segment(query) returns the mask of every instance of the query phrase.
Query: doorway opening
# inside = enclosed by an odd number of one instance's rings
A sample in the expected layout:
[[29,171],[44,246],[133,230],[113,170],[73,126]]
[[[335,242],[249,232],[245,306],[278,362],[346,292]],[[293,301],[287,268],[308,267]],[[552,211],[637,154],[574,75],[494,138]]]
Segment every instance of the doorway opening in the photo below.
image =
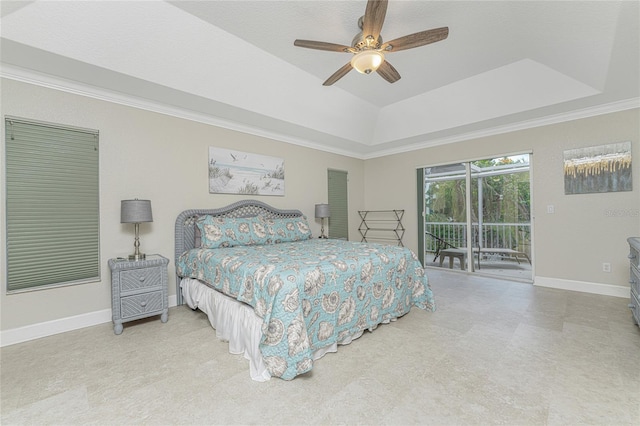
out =
[[480,274],[533,282],[532,245],[530,155],[522,154],[428,167],[418,171],[423,177],[422,201],[424,265],[430,267],[458,269]]

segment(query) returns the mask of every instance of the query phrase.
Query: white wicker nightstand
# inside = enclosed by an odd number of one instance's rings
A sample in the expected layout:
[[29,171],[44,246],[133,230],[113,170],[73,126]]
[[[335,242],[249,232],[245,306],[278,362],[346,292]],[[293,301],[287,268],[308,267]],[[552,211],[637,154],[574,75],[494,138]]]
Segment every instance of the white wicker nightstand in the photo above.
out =
[[168,321],[168,276],[167,267],[169,260],[161,255],[148,255],[145,260],[135,261],[124,259],[110,259],[108,263],[111,270],[112,286],[112,315],[114,326],[114,332],[117,336],[123,332],[123,323],[160,314],[163,323]]

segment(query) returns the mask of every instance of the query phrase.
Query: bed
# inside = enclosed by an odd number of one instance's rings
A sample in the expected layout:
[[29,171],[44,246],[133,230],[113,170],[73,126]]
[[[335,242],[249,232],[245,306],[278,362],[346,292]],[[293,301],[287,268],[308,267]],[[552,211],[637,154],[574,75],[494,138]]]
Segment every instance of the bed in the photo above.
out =
[[336,352],[338,345],[347,344],[381,324],[393,321],[409,312],[412,307],[431,311],[435,309],[434,299],[424,270],[414,253],[404,247],[313,238],[305,216],[298,210],[282,210],[256,200],[244,200],[219,209],[195,209],[183,211],[176,219],[175,238],[177,302],[205,312],[219,339],[229,342],[230,353],[243,354],[249,361],[251,379],[264,381],[274,377],[290,380],[311,370],[314,362],[328,352]]

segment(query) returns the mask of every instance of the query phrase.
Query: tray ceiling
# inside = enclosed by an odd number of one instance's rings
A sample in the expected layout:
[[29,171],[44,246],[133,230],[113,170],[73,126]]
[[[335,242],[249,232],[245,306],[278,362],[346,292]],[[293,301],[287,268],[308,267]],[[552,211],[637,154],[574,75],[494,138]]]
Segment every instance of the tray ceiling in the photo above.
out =
[[352,71],[331,87],[322,87],[322,81],[351,59],[349,54],[304,49],[292,46],[295,38],[350,44],[367,3],[363,1],[68,1],[2,2],[1,51],[2,76],[86,94],[290,142],[363,158],[370,157],[639,106],[640,3],[633,1],[566,1],[542,2],[520,1],[390,1],[381,35],[385,40],[436,27],[449,26],[450,36],[442,42],[387,55],[388,59],[403,77],[391,85],[375,74],[365,76]]

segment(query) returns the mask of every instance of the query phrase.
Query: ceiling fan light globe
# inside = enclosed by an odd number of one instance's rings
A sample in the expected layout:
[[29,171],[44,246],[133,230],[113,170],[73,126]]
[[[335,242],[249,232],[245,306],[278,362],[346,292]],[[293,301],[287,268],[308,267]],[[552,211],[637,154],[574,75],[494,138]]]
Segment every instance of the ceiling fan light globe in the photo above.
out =
[[366,50],[356,53],[351,60],[351,66],[359,72],[363,74],[368,74],[374,71],[376,71],[385,59],[383,54],[381,52],[373,50]]

